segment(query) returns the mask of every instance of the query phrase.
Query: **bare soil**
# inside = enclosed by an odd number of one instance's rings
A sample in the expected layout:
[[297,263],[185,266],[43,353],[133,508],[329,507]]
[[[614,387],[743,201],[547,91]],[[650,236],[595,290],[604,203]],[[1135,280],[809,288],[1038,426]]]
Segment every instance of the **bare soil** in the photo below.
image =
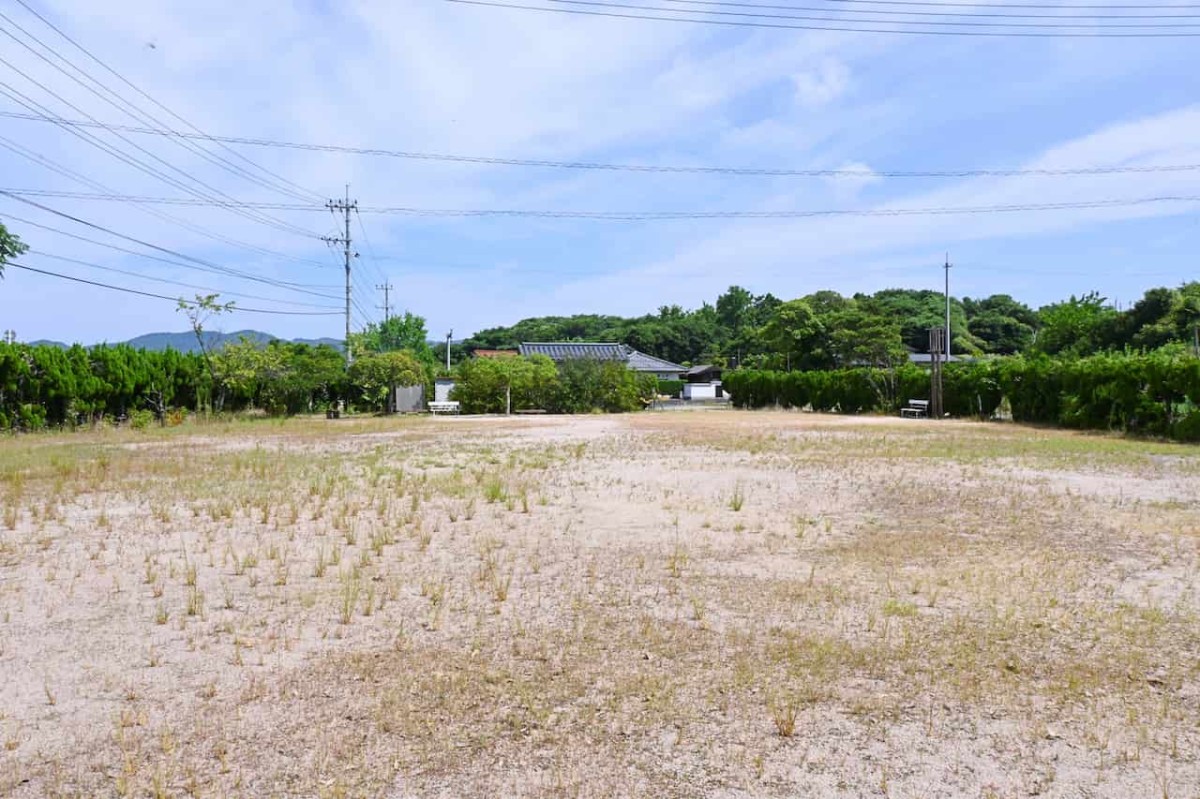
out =
[[716,411],[593,417],[299,420],[3,438],[0,450],[0,796],[411,797],[513,796],[1200,797],[1200,449],[1007,425]]

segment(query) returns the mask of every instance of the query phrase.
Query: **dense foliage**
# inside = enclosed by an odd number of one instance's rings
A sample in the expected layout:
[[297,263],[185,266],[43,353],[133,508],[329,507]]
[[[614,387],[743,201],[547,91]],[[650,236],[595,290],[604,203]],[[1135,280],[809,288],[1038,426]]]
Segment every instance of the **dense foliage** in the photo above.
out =
[[348,373],[342,354],[330,347],[275,341],[263,346],[245,339],[209,353],[183,353],[173,350],[155,351],[131,348],[127,345],[65,348],[0,342],[0,429],[38,429],[49,426],[90,424],[104,419],[134,418],[145,414],[164,422],[188,412],[216,409],[218,396],[225,411],[256,409],[279,415],[319,411],[342,399],[366,410],[384,409],[388,386],[424,383],[429,372],[412,356],[403,352],[362,355]]
[[657,383],[653,377],[638,374],[617,363],[586,360],[568,361],[556,366],[548,357],[538,355],[527,358],[472,359],[459,366],[456,385],[451,398],[461,403],[462,410],[469,413],[504,413],[511,402],[511,411],[540,410],[556,413],[626,412],[642,409],[655,395]]
[[[945,298],[939,291],[892,289],[846,297],[828,290],[785,301],[733,286],[712,303],[690,311],[666,305],[655,314],[632,318],[593,315],[529,318],[509,327],[483,330],[463,343],[465,348],[513,348],[523,341],[615,341],[681,364],[701,363],[781,370],[818,370],[860,366],[892,366],[906,359],[907,353],[928,351],[928,328],[944,325]],[[1094,292],[1035,310],[1003,293],[980,299],[951,299],[951,326],[954,353],[974,356],[1046,353],[1052,355],[1081,356],[1106,351],[1156,348],[1171,342],[1195,342],[1200,335],[1200,283],[1189,283],[1177,288],[1152,288],[1133,306],[1121,312]]]
[[[1037,355],[950,364],[944,370],[945,411],[955,416],[993,417],[1006,399],[1016,421],[1049,424],[1081,429],[1126,431],[1190,441],[1200,441],[1200,361],[1178,345],[1150,352],[1105,353],[1075,360]],[[895,370],[865,367],[823,371],[795,371],[739,370],[728,373],[723,384],[737,407],[752,408],[773,406],[853,413],[868,411],[892,412],[909,399],[929,399],[929,371],[906,364]]]

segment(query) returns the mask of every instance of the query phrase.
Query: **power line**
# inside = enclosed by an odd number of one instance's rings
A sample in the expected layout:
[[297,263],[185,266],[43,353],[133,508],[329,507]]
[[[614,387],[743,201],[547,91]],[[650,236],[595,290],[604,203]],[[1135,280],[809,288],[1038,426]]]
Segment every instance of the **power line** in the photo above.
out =
[[[86,84],[6,30],[2,32],[40,59],[116,109],[140,122],[160,127],[166,127],[162,121],[130,102],[0,11],[0,18],[57,59],[111,97],[102,94],[90,85]],[[172,142],[190,152],[223,169],[258,185],[298,199],[310,199],[304,195],[291,189],[283,188],[252,173],[224,158],[191,141],[172,137]]]
[[[163,104],[126,78],[32,7],[24,0],[16,0],[23,8],[102,68],[152,104],[203,137],[205,132]],[[313,198],[320,199],[321,195],[296,184],[284,177],[256,163],[223,143],[213,141],[222,149],[282,185],[287,186]]]
[[[175,297],[94,281],[36,268],[12,261],[8,261],[6,266],[70,281],[136,295],[167,300],[177,303],[183,303],[193,306],[197,303]],[[264,309],[242,307],[234,305],[232,310],[240,312],[279,315],[304,316],[323,316],[340,315],[340,311],[325,312],[309,311],[288,311]]]
[[368,260],[376,278],[386,285],[388,278],[379,265],[378,260],[370,240],[367,234],[366,228],[362,221],[361,216],[355,208],[355,217],[357,221],[365,243],[368,255]]
[[425,209],[401,207],[363,208],[362,212],[434,217],[528,217],[558,219],[586,219],[606,221],[665,221],[711,219],[787,219],[842,216],[871,216],[876,217],[1000,213],[1107,208],[1178,202],[1185,203],[1200,202],[1200,195],[1189,195],[1049,203],[1034,203],[980,206],[911,208],[843,209],[788,211],[712,211],[708,212],[674,211],[653,212],[623,211],[608,212],[493,209]]
[[[126,164],[197,197],[208,197],[223,195],[221,191],[171,163],[117,131],[107,132],[188,180],[204,188],[207,192],[197,189],[151,165],[89,134],[85,134],[75,128],[60,126],[69,132]],[[8,61],[0,57],[0,63],[76,112],[93,121],[99,121],[85,111]],[[252,220],[284,231],[315,238],[314,234],[287,223],[262,214],[249,213],[231,208],[233,212]],[[30,110],[49,111],[47,107],[5,83],[0,83],[8,91],[2,92]],[[16,41],[94,94],[99,94],[23,43],[1,27],[0,31]]]
[[[228,276],[240,279],[267,283],[271,285],[316,289],[334,289],[338,286],[280,281],[270,281],[245,272],[228,267],[218,269],[142,252],[83,236],[46,225],[6,212],[3,217],[15,221],[69,238],[131,255],[136,257],[163,263],[173,266],[197,271]],[[333,299],[338,299],[332,295],[321,295]]]
[[[827,7],[749,2],[730,0],[657,0],[658,2],[679,5],[707,7],[726,7],[739,8],[885,16],[911,16],[952,17],[990,19],[1079,19],[1079,16],[1058,14],[975,11],[971,12],[914,10],[831,8]],[[1200,14],[1195,13],[1179,14],[1165,14],[1157,12],[1150,14],[1145,13],[1123,14],[1086,14],[1087,19],[1144,19],[1163,20],[1200,18]],[[970,5],[936,4],[929,5],[969,9]],[[694,13],[711,13],[696,9]],[[1123,7],[1113,6],[1105,9],[1119,9]],[[558,2],[566,0],[544,0],[548,2]],[[694,9],[682,9],[689,12]],[[989,8],[998,6],[983,6]]]
[[296,302],[258,295],[243,293],[182,282],[87,261],[45,252],[38,249],[29,249],[29,254],[73,264],[171,285],[175,285],[196,290],[220,294],[224,296],[231,296],[295,306],[336,310],[330,306]]
[[[744,8],[789,8],[793,10],[811,10],[798,7],[706,2],[698,3],[693,0],[659,0],[659,2],[689,3],[706,7],[683,9],[601,0],[543,0],[543,2],[561,5],[657,12],[673,15],[687,13],[726,17],[814,22],[848,22],[852,24],[883,25],[913,25],[939,27],[1050,29],[1172,29],[1200,27],[1198,23],[1174,22],[1078,22],[1084,17],[1040,16],[1036,18],[1071,20],[1067,22],[1002,22],[997,19],[1025,19],[1029,16],[999,14],[987,15],[960,15],[971,17],[988,17],[984,21],[887,19],[881,20],[850,18],[842,16],[817,16],[746,11],[711,10],[715,6],[730,6]],[[886,14],[909,16],[911,12],[848,11],[835,11],[826,13]],[[1142,19],[1175,19],[1170,17],[1144,16],[1133,16],[1125,18]],[[1195,19],[1194,15],[1183,18]]]
[[[993,26],[1005,30],[925,30],[908,27],[888,28],[852,27],[872,23],[862,20],[848,20],[846,25],[792,24],[674,16],[656,16],[618,11],[606,11],[553,7],[533,6],[515,3],[494,2],[490,0],[443,0],[447,2],[466,5],[548,13],[693,24],[746,28],[866,33],[898,35],[965,36],[1011,38],[1172,38],[1200,36],[1200,32],[1156,32],[1124,31],[1120,32],[1094,31],[1081,32],[1006,30],[1007,26]],[[680,13],[669,9],[638,6],[629,6],[638,10],[674,14]],[[892,23],[878,22],[873,24],[883,25]],[[622,6],[609,6],[616,9]]]
[[251,275],[201,259],[197,258],[117,232],[111,229],[57,210],[25,198],[19,197],[0,188],[0,193],[18,201],[63,218],[153,250],[211,268],[223,273],[283,288],[292,291],[330,299],[334,297],[281,281]]
[[[702,174],[773,177],[811,177],[952,178],[975,177],[1043,177],[1182,172],[1200,170],[1200,164],[1182,164],[1139,166],[1108,166],[1065,168],[915,170],[747,168],[716,166],[652,165],[508,158],[455,154],[434,153],[283,141],[258,138],[223,136],[207,136],[221,142],[251,146],[353,154],[404,159],[504,166],[657,173]],[[0,117],[30,121],[50,122],[84,128],[101,128],[148,135],[193,136],[184,132],[158,130],[151,128],[91,122],[52,115],[0,111]],[[292,206],[264,204],[264,208],[286,209]]]
[[[233,247],[279,259],[309,265],[324,267],[328,265],[313,260],[301,258],[228,237],[174,216],[131,200],[133,204],[137,205],[145,212],[159,219],[172,223],[197,234]],[[0,136],[0,146],[13,152],[50,170],[108,194],[112,193],[108,187],[37,153],[7,138]]]
[[[914,208],[838,209],[765,211],[757,210],[681,211],[642,211],[632,210],[610,211],[534,210],[520,209],[444,209],[397,206],[362,207],[356,210],[360,213],[428,217],[466,218],[471,217],[526,217],[552,219],[584,219],[604,221],[664,221],[714,219],[787,219],[832,216],[907,216],[1000,213],[1108,208],[1151,204],[1200,202],[1200,195],[1166,195],[1137,198],[1123,198],[1047,203],[1032,203]],[[186,199],[103,195],[3,188],[0,193],[16,198],[28,196],[47,196],[148,203],[203,205],[203,202]],[[284,205],[289,210],[316,212],[326,210],[323,206]],[[268,203],[243,203],[249,207],[279,208],[282,204]],[[335,243],[345,243],[339,237]]]
[[1132,5],[1110,4],[1073,4],[1069,3],[1055,4],[1032,3],[982,2],[942,2],[938,0],[827,0],[827,2],[839,4],[938,7],[963,8],[997,8],[1064,9],[1074,10],[1085,9],[1137,9],[1160,10],[1183,9],[1200,9],[1200,4],[1140,4]]

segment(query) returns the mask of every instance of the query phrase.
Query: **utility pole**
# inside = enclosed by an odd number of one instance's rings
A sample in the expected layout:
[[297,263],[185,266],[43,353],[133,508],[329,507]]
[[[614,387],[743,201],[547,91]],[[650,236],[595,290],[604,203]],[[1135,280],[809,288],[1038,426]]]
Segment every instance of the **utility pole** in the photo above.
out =
[[451,369],[451,363],[450,348],[453,331],[452,329],[447,333],[446,340],[446,369],[448,376]]
[[945,362],[949,363],[951,355],[951,329],[950,308],[949,277],[951,265],[949,261],[947,252],[944,266],[945,276]]
[[[347,367],[352,363],[352,355],[350,347],[351,323],[351,260],[352,256],[351,245],[350,225],[351,211],[357,211],[357,201],[350,201],[347,184],[345,200],[331,200],[326,203],[326,207],[332,212],[340,212],[344,214],[345,232],[344,237],[322,237],[325,242],[332,244],[342,244],[344,248],[345,288],[345,354]],[[353,253],[353,257],[357,257],[357,253]]]
[[[390,292],[394,287],[387,283],[380,285],[376,285],[376,290],[381,290],[384,294],[384,303],[381,307],[384,313],[384,322],[386,323],[390,317],[390,311],[389,296]],[[370,255],[370,247],[369,250]]]

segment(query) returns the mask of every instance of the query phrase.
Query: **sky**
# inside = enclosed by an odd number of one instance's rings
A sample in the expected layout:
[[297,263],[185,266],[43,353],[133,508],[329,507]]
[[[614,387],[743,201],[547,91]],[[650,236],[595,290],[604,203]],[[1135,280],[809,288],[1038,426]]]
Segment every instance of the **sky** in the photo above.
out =
[[[1200,170],[1057,176],[886,177],[890,172],[1012,170],[1200,164],[1200,50],[1195,39],[989,38],[738,28],[547,13],[419,0],[278,0],[268,3],[166,0],[25,0],[100,61],[92,60],[14,0],[4,0],[0,20],[0,110],[127,125],[197,129],[211,135],[467,156],[662,166],[853,170],[852,177],[772,176],[593,170],[466,163],[202,142],[0,116],[0,189],[165,198],[212,197],[240,202],[299,203],[307,208],[267,211],[19,195],[99,229],[0,194],[0,222],[31,246],[21,265],[166,296],[145,298],[10,267],[0,282],[0,326],[23,340],[112,341],[189,326],[170,298],[218,292],[236,311],[209,322],[217,330],[259,329],[285,338],[343,336],[341,255],[319,237],[341,235],[341,220],[321,205],[348,192],[361,211],[352,218],[354,329],[381,318],[385,282],[394,308],[422,315],[434,340],[546,314],[599,313],[641,315],[664,305],[700,306],[734,284],[788,300],[824,288],[848,294],[897,287],[942,289],[947,254],[954,296],[1012,295],[1035,307],[1094,290],[1123,306],[1149,288],[1197,279],[1200,201],[982,214],[622,221],[512,217],[418,217],[373,212],[375,208],[724,212],[950,208],[1200,196]],[[35,225],[122,247],[127,253]]]

